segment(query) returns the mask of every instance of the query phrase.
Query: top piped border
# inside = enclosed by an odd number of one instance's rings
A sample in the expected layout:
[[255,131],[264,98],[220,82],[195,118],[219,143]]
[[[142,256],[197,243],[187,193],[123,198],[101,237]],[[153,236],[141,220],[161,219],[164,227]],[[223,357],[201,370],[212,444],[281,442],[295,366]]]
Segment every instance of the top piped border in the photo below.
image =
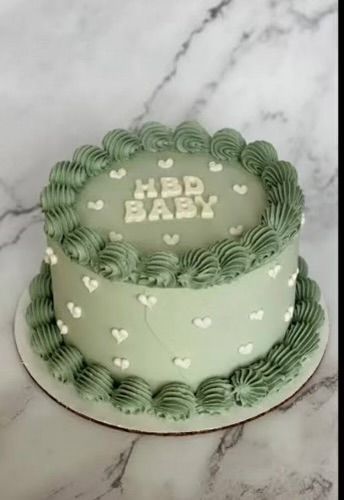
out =
[[[48,237],[60,244],[65,254],[74,261],[109,279],[143,284],[147,286],[201,288],[228,282],[260,265],[277,254],[290,242],[300,229],[304,200],[303,194],[298,184],[296,169],[288,162],[279,160],[275,148],[267,141],[257,141],[247,144],[239,132],[228,128],[217,131],[212,137],[197,122],[184,122],[174,130],[156,122],[148,122],[135,134],[120,128],[107,133],[102,142],[103,148],[85,145],[76,150],[71,161],[59,161],[51,171],[48,185],[41,194],[41,206],[45,216],[45,231]],[[261,178],[267,197],[267,205],[259,225],[245,232],[238,241],[223,239],[206,248],[190,249],[180,256],[170,252],[158,251],[148,255],[140,253],[134,246],[127,242],[109,242],[96,231],[80,224],[75,207],[76,195],[90,178],[110,170],[114,162],[129,159],[141,151],[157,152],[174,150],[183,153],[209,153],[214,159],[222,161],[234,159],[238,160],[246,171]]]

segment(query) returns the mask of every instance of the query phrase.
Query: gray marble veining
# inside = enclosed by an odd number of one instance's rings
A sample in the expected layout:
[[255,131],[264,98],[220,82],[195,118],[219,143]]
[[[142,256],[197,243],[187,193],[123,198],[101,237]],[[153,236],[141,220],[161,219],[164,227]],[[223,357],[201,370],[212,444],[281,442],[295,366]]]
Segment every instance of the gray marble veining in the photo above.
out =
[[[337,3],[332,0],[213,0],[122,2],[118,0],[38,1],[4,0],[0,7],[0,270],[2,279],[0,297],[0,483],[2,500],[119,500],[291,500],[336,500],[337,378],[337,167],[336,57]],[[34,385],[19,362],[12,338],[13,317],[19,296],[39,266],[44,247],[41,216],[37,201],[54,161],[70,158],[74,148],[84,143],[98,143],[106,131],[116,126],[135,128],[147,119],[156,119],[174,125],[183,119],[198,119],[212,132],[226,125],[239,129],[248,140],[263,138],[275,144],[281,156],[297,165],[307,202],[301,250],[324,293],[331,319],[331,338],[323,363],[314,377],[292,400],[260,419],[224,431],[184,438],[139,436],[107,429],[75,416],[53,402]]]

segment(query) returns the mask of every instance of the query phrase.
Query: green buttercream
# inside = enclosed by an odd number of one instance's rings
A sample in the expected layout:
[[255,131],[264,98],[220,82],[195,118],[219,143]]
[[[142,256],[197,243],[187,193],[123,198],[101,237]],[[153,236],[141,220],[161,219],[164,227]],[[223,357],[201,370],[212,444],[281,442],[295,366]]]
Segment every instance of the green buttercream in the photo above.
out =
[[178,280],[181,285],[190,288],[200,288],[210,286],[216,283],[219,278],[220,268],[218,258],[208,250],[198,249],[187,251],[180,259],[180,273],[178,277]]
[[170,383],[163,386],[159,392],[154,396],[153,405],[153,411],[157,416],[174,420],[184,420],[190,417],[194,410],[195,409],[196,399],[190,387],[186,384],[178,382]]
[[51,183],[44,188],[41,194],[40,201],[41,206],[44,211],[48,211],[57,207],[64,206],[70,206],[74,204],[76,196],[75,190],[67,185],[55,183]]
[[225,128],[216,132],[211,140],[210,147],[210,151],[211,155],[220,160],[226,160],[234,158],[239,158],[242,151],[246,144],[244,139],[239,132],[229,128]]
[[127,131],[123,129],[116,129],[111,131],[104,137],[103,141],[103,145],[105,149],[114,160],[123,160],[129,158],[142,148],[141,143],[136,135],[132,134]]
[[52,297],[48,296],[46,297],[38,297],[33,299],[27,309],[26,315],[26,319],[29,325],[34,328],[44,323],[48,323],[53,320],[54,316],[54,311]]
[[229,379],[230,384],[233,386],[233,393],[237,405],[242,406],[252,406],[268,394],[268,386],[260,376],[259,372],[256,372],[249,368],[240,368],[235,370]]
[[268,200],[274,204],[290,205],[294,207],[297,211],[302,211],[304,206],[304,196],[299,186],[293,182],[287,181],[273,187],[267,192],[267,196]]
[[31,299],[36,298],[42,298],[52,296],[52,283],[51,276],[50,272],[45,274],[44,272],[35,276],[31,282],[29,287],[29,291]]
[[296,301],[304,300],[311,301],[319,301],[321,293],[319,287],[315,281],[309,278],[302,278],[301,272],[297,278],[296,287]]
[[53,354],[55,355],[55,352],[59,347],[62,343],[62,337],[60,332],[55,323],[47,323],[40,324],[31,330],[31,345],[33,349],[38,355],[44,359],[46,359]]
[[252,256],[252,261],[253,265],[257,265],[272,257],[273,254],[277,253],[280,248],[280,242],[277,233],[272,229],[263,225],[260,225],[246,232],[242,238],[240,242],[243,246],[249,250]]
[[276,151],[272,144],[265,141],[254,141],[256,142],[249,143],[243,150],[241,154],[241,160],[243,165],[246,169],[249,172],[256,175],[261,175],[261,174],[266,166],[278,160],[278,156]]
[[68,186],[75,189],[80,189],[85,183],[88,177],[85,168],[81,165],[75,162],[67,161],[63,161],[56,163],[51,172],[49,178],[50,182]]
[[289,380],[292,375],[296,376],[298,373],[301,366],[301,359],[302,357],[299,351],[295,349],[290,345],[283,342],[275,345],[268,353],[266,357],[271,364],[274,368],[276,372],[279,371],[283,378],[281,379],[284,383],[288,377]]
[[296,303],[296,304],[293,316],[293,322],[301,323],[305,322],[306,323],[312,323],[313,327],[317,329],[323,325],[324,319],[324,311],[318,302],[306,300]]
[[300,362],[304,356],[308,356],[318,345],[319,339],[319,335],[317,331],[313,324],[304,322],[302,323],[292,323],[288,328],[284,338],[284,344],[288,346],[290,349],[294,349],[300,357]]
[[57,379],[63,382],[68,382],[72,381],[82,367],[84,363],[83,357],[81,353],[78,349],[73,346],[63,344],[55,350],[54,355],[48,361],[48,368],[51,374]]
[[298,258],[298,265],[299,273],[298,278],[302,277],[306,278],[308,275],[308,266],[305,260],[300,256]]
[[100,274],[105,277],[111,279],[116,279],[127,280],[131,278],[135,275],[139,260],[137,251],[131,244],[124,242],[118,242],[116,243],[108,243],[104,249],[99,253],[98,262],[98,266]]
[[132,377],[128,377],[121,381],[117,389],[114,390],[111,401],[114,406],[125,413],[134,414],[143,412],[149,409],[152,403],[152,393],[149,384],[141,378],[133,376]]
[[224,240],[216,243],[209,249],[219,259],[221,282],[229,282],[234,278],[247,270],[250,262],[250,257],[247,248],[234,241]]
[[276,186],[285,182],[290,182],[296,184],[298,179],[297,172],[295,168],[291,163],[284,161],[276,161],[269,164],[264,167],[261,177],[264,185],[267,189]]
[[176,278],[179,267],[179,258],[174,254],[166,252],[156,252],[144,259],[140,273],[139,283],[141,283],[149,286],[168,287],[177,286]]
[[300,225],[300,214],[294,207],[290,205],[274,204],[270,204],[266,209],[262,217],[262,223],[276,232],[283,243],[289,240],[296,235],[299,229]]
[[217,414],[221,413],[225,410],[227,410],[234,404],[233,389],[226,378],[212,377],[211,378],[204,380],[199,386],[196,392],[197,406],[197,413]]
[[109,155],[102,149],[95,146],[85,145],[80,147],[75,151],[73,156],[73,160],[83,166],[88,176],[92,176],[97,175],[103,171],[108,167],[109,163]]
[[188,121],[180,124],[176,129],[174,133],[174,140],[175,146],[177,150],[183,153],[196,153],[204,151],[208,151],[210,142],[210,137],[206,130],[202,127],[196,122]]
[[71,233],[67,235],[63,241],[62,246],[65,253],[72,259],[83,265],[93,263],[97,258],[100,250],[104,248],[106,243],[103,237],[99,233],[92,229],[85,227],[78,227]]
[[146,122],[142,127],[139,132],[139,137],[143,146],[146,151],[156,152],[165,150],[172,149],[173,145],[173,131],[168,127],[157,122]]
[[44,229],[47,235],[48,236],[57,241],[61,241],[63,238],[65,236],[72,231],[77,228],[79,222],[78,217],[76,213],[71,207],[66,206],[64,207],[57,207],[45,213],[45,220]]
[[113,380],[110,372],[105,368],[96,364],[88,364],[81,370],[77,374],[75,378],[75,386],[80,395],[85,399],[96,401],[106,401],[111,399],[111,397],[113,386]]

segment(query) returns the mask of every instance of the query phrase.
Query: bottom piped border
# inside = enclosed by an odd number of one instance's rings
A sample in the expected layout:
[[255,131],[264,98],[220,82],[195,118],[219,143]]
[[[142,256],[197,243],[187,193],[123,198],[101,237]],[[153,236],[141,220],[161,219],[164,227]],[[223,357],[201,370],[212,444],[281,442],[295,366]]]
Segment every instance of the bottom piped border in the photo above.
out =
[[31,302],[27,309],[26,318],[30,327],[32,349],[45,360],[52,376],[65,383],[73,383],[77,391],[82,398],[95,401],[109,401],[119,410],[132,414],[144,412],[152,413],[159,417],[177,420],[184,420],[197,413],[218,414],[227,411],[234,405],[252,407],[269,394],[277,390],[297,376],[304,362],[319,345],[319,330],[324,321],[324,311],[320,304],[320,290],[316,282],[310,279],[305,261],[299,257],[299,272],[296,284],[296,293],[293,317],[282,340],[274,344],[264,357],[236,369],[227,377],[214,376],[202,381],[194,392],[186,383],[176,382],[167,383],[153,393],[148,383],[140,377],[132,376],[118,381],[108,369],[98,364],[87,362],[77,348],[65,342],[56,323],[53,302],[50,267],[43,262],[40,272],[30,283],[30,294]]

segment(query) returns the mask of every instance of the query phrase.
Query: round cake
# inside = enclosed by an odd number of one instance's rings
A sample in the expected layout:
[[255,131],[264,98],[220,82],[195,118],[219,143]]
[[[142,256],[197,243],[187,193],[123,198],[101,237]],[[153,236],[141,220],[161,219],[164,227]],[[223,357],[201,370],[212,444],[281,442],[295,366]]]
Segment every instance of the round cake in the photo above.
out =
[[156,122],[148,122],[136,133],[116,128],[103,138],[102,147],[82,146],[76,150],[71,160],[58,162],[51,171],[49,182],[41,194],[41,206],[44,213],[47,248],[41,269],[30,285],[31,302],[27,310],[27,321],[30,327],[32,347],[46,362],[51,375],[63,382],[73,384],[81,398],[107,402],[125,413],[149,413],[159,418],[183,420],[198,414],[230,412],[233,406],[252,406],[296,377],[305,361],[317,349],[324,312],[320,304],[320,289],[308,276],[306,263],[299,256],[299,234],[303,219],[304,198],[298,183],[296,170],[289,162],[281,160],[272,144],[261,140],[247,144],[242,136],[234,129],[221,129],[212,136],[196,122],[184,122],[174,130]]

